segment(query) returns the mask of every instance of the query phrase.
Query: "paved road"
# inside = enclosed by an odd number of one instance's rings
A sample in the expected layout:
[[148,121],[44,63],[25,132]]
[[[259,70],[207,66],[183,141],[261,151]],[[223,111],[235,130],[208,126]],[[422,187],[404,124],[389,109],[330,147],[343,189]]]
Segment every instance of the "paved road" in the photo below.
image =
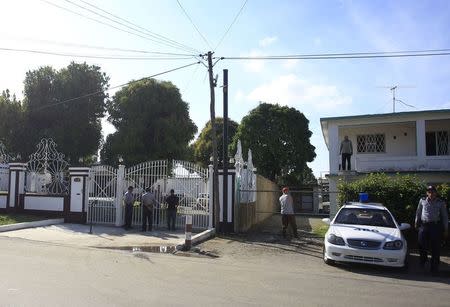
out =
[[320,249],[309,242],[295,242],[283,244],[273,244],[255,241],[215,239],[204,244],[200,248],[220,254],[220,258],[198,257],[194,253],[184,257],[174,255],[94,249],[34,241],[17,238],[0,237],[1,254],[0,306],[182,306],[240,306],[244,305],[265,306],[360,306],[364,305],[429,306],[448,306],[450,301],[450,278],[432,278],[425,275],[411,275],[364,267],[351,268],[325,266],[320,258]]

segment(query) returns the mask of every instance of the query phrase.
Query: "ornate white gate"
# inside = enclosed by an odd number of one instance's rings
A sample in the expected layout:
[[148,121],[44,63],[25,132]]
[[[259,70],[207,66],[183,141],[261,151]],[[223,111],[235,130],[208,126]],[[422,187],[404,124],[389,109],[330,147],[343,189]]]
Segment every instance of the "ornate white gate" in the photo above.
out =
[[6,151],[4,144],[0,141],[0,191],[8,191],[9,189],[9,167],[8,163],[12,160],[10,155],[7,154]]
[[173,160],[171,166],[166,159],[141,163],[125,169],[122,165],[119,169],[109,166],[95,166],[91,168],[89,179],[89,201],[91,205],[88,214],[88,222],[108,224],[122,225],[124,220],[123,196],[129,185],[134,187],[133,192],[135,199],[132,224],[136,227],[140,227],[142,223],[142,211],[141,200],[146,187],[150,187],[159,204],[153,210],[153,224],[155,228],[165,228],[167,224],[167,206],[165,199],[173,188],[180,201],[176,223],[176,228],[181,229],[185,226],[184,216],[188,214],[193,216],[193,229],[207,229],[210,225],[210,209],[208,187],[208,181],[209,175],[208,170],[190,162]]
[[116,220],[117,192],[117,169],[113,167],[105,165],[97,165],[90,168],[88,185],[89,189],[89,205],[87,209],[87,221],[90,222],[100,224],[115,224]]
[[[130,167],[125,170],[125,177],[123,187],[125,192],[128,186],[133,186],[134,188],[133,193],[135,197],[135,203],[133,209],[133,216],[132,225],[138,226],[142,226],[142,213],[141,198],[147,187],[151,188],[159,204],[162,203],[166,194],[166,187],[168,163],[167,160],[157,160],[153,161],[144,162],[134,166]],[[153,215],[153,223],[157,228],[165,219],[165,211],[163,207],[158,206],[154,208]],[[124,219],[124,210],[122,214],[122,219]]]

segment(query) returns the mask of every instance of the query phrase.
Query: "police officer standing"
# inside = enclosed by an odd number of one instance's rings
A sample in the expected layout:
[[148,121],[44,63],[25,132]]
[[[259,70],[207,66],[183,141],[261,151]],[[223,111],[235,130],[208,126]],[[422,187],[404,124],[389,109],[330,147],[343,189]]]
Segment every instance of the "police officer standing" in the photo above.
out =
[[133,190],[133,186],[129,186],[127,191],[124,195],[125,211],[125,224],[124,226],[125,230],[131,229],[132,227],[132,218],[134,199]]
[[431,264],[430,268],[432,274],[438,274],[440,259],[440,252],[442,236],[442,232],[444,232],[444,238],[446,238],[448,234],[448,217],[447,208],[445,202],[438,197],[436,188],[433,186],[427,186],[427,197],[420,198],[416,213],[415,224],[416,229],[418,229],[418,239],[420,254],[420,264],[423,268],[428,259],[427,252],[428,248],[431,248]]
[[153,212],[154,206],[158,204],[158,203],[150,188],[148,187],[144,190],[146,191],[142,196],[142,230],[143,232],[147,231],[147,220],[148,222],[148,230],[152,232],[153,218]]

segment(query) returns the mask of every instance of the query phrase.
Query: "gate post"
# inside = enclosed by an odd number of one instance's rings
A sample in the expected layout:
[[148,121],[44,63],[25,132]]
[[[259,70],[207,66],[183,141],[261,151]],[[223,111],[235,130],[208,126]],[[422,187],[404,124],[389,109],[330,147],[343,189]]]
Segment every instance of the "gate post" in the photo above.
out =
[[208,195],[209,195],[208,200],[208,208],[209,214],[208,225],[208,229],[212,229],[214,227],[213,224],[214,209],[213,202],[213,165],[209,165],[208,184],[207,183]]
[[9,184],[8,199],[6,209],[14,208],[14,210],[18,210],[24,207],[20,204],[21,195],[25,194],[25,175],[27,167],[27,163],[9,163],[9,171],[10,169],[9,178]]
[[89,184],[88,180],[90,168],[88,167],[69,167],[70,181],[70,200],[68,208],[64,208],[65,214],[65,222],[86,223],[86,219],[88,207],[89,188],[88,185]]
[[124,185],[125,173],[125,167],[124,165],[120,165],[118,166],[117,177],[116,194],[115,203],[116,213],[115,226],[121,226],[124,224],[123,217],[123,210],[122,201],[124,188],[123,183]]

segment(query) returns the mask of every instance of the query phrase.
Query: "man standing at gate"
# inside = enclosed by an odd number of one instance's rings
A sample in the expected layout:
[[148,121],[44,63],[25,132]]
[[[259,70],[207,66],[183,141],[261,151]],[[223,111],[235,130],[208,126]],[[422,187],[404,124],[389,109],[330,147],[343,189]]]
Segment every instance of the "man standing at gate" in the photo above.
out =
[[153,216],[153,211],[154,207],[157,203],[157,201],[150,188],[148,186],[145,191],[147,192],[143,194],[142,199],[142,230],[143,232],[147,231],[147,220],[148,222],[148,230],[152,232]]
[[124,227],[126,231],[132,228],[132,216],[134,200],[133,190],[133,186],[129,186],[127,191],[124,196],[125,210],[125,223]]
[[171,230],[175,230],[175,225],[177,210],[178,205],[179,207],[179,198],[174,193],[174,189],[170,189],[170,194],[166,199],[166,203],[168,204],[167,213],[167,219],[168,229]]

